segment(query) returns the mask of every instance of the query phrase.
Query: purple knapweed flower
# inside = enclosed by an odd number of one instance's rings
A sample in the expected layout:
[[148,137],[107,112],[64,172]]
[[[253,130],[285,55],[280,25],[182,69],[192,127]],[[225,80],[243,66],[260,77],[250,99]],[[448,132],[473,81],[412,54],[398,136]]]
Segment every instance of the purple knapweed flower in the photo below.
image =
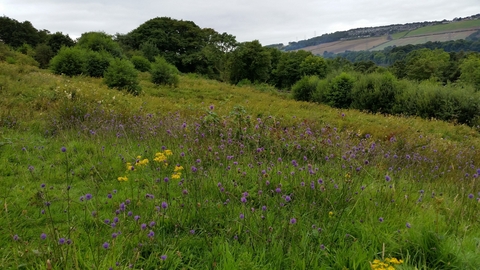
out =
[[391,181],[391,180],[390,176],[387,175],[386,174],[385,179],[387,182]]
[[153,238],[154,237],[154,233],[151,229],[148,234],[149,239],[150,238]]
[[239,216],[240,219],[244,219],[244,214],[242,212]]
[[167,259],[167,255],[162,255],[160,256],[161,260],[165,261]]
[[44,240],[48,237],[47,236],[45,233],[42,233],[40,236],[41,239]]
[[297,220],[295,218],[291,218],[290,220],[290,224],[296,224]]
[[141,227],[142,230],[145,230],[147,227],[148,226],[144,223],[142,223],[140,227]]
[[85,199],[88,200],[92,199],[92,194],[88,193],[85,195]]
[[379,220],[381,222],[385,221],[384,220],[383,217],[380,217]]
[[65,243],[66,239],[64,238],[60,238],[58,242],[61,246],[62,245]]
[[66,152],[67,151],[66,147],[61,147],[61,152]]
[[407,222],[406,225],[407,228],[411,228],[411,224]]
[[110,245],[109,244],[108,242],[104,242],[102,246],[104,249],[108,249]]
[[167,202],[162,202],[161,206],[163,209],[167,209],[168,207],[168,206]]

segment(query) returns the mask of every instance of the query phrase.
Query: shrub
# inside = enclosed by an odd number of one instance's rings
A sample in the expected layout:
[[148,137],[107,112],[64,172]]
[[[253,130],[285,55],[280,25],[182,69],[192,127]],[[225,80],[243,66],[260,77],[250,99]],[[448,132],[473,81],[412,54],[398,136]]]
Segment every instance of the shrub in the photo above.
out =
[[292,87],[293,98],[296,100],[303,101],[311,101],[313,93],[315,92],[318,84],[320,80],[317,76],[303,76],[299,81],[295,83]]
[[391,73],[387,72],[382,74],[376,73],[361,75],[356,82],[352,90],[352,108],[362,110],[366,110],[370,112],[392,113],[397,94],[400,90],[396,78]]
[[327,104],[333,107],[342,108],[349,108],[352,101],[352,97],[351,93],[354,85],[354,80],[353,76],[344,72],[332,79],[329,88],[325,95],[325,97]]
[[86,54],[85,70],[88,75],[92,77],[102,77],[109,66],[112,59],[112,58],[109,53],[108,53],[104,51],[99,52],[93,51],[87,51]]
[[133,64],[135,68],[136,69],[142,72],[145,72],[150,71],[151,67],[151,63],[149,60],[144,57],[140,56],[132,56],[130,60]]
[[152,65],[151,72],[152,76],[151,79],[154,84],[161,85],[168,85],[173,87],[177,87],[179,82],[179,78],[178,73],[179,73],[176,67],[168,63],[164,58],[160,57],[155,57],[155,61]]
[[140,93],[141,89],[139,85],[137,73],[133,65],[130,61],[122,59],[115,59],[111,61],[110,65],[107,69],[104,74],[104,81],[107,86],[111,88],[116,88],[120,90],[124,89],[128,92],[132,94],[137,95]]
[[62,47],[56,56],[51,59],[50,63],[50,67],[55,74],[64,74],[68,76],[72,76],[81,74],[85,72],[84,68],[86,59],[85,55],[85,51],[81,49],[72,47]]
[[37,45],[35,49],[35,54],[34,58],[39,64],[40,68],[44,69],[49,67],[48,66],[50,61],[54,55],[54,53],[50,46],[47,45],[43,43],[38,45]]

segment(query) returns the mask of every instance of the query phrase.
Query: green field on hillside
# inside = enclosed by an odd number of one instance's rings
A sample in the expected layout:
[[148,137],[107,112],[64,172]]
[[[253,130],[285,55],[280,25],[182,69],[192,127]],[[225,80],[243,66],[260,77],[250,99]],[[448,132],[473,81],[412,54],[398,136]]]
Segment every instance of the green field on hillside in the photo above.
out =
[[425,35],[442,32],[451,31],[461,30],[470,28],[479,27],[480,27],[480,20],[467,20],[469,21],[452,22],[445,24],[440,24],[432,26],[428,26],[424,27],[411,31],[407,34],[406,33],[405,37],[409,37],[419,35]]

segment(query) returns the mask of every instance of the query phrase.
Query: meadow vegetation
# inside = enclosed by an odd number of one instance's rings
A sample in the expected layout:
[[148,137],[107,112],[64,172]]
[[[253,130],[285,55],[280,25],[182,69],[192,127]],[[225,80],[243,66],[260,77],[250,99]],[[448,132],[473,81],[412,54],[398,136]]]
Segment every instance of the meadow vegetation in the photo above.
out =
[[33,66],[1,62],[0,88],[2,100],[0,159],[1,191],[1,233],[0,263],[4,268],[38,269],[388,269],[478,269],[480,249],[478,163],[480,142],[478,132],[469,127],[434,120],[366,114],[350,109],[336,109],[312,103],[294,101],[287,95],[256,85],[239,87],[191,75],[180,75],[177,88],[151,83],[150,73],[139,73],[139,85],[144,90],[137,96],[106,87],[101,78],[57,76]]

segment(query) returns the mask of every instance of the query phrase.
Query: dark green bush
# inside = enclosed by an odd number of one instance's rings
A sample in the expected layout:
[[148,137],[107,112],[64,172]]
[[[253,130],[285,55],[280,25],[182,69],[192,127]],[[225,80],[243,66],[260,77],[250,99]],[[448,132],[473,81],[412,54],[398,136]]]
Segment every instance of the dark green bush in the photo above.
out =
[[35,49],[34,59],[39,63],[39,67],[43,69],[48,68],[50,61],[54,55],[54,53],[50,46],[44,43],[43,43],[36,46]]
[[86,64],[85,68],[86,74],[87,74],[92,77],[103,77],[104,73],[107,69],[109,66],[112,59],[111,55],[108,53],[104,51],[99,52],[95,51],[89,51],[85,53],[86,55]]
[[138,73],[134,66],[130,61],[116,58],[110,62],[110,65],[107,69],[104,74],[104,81],[107,86],[111,88],[116,88],[120,90],[126,90],[130,93],[134,95],[138,95],[141,91],[138,80]]
[[81,74],[85,72],[85,66],[86,58],[85,51],[81,49],[73,47],[62,47],[56,56],[51,59],[50,63],[50,67],[55,74],[64,74],[68,76],[72,76]]
[[349,108],[352,101],[352,90],[354,85],[354,81],[355,81],[353,76],[344,72],[334,78],[330,83],[328,91],[325,93],[325,97],[327,104],[333,107],[340,108]]
[[173,87],[177,87],[179,82],[179,78],[178,71],[176,67],[168,63],[164,58],[160,57],[156,57],[151,69],[151,79],[154,84],[161,85],[168,85]]
[[292,86],[292,91],[293,97],[295,100],[304,101],[311,101],[313,93],[316,91],[317,85],[319,83],[320,79],[316,76],[304,76],[296,83]]
[[130,60],[133,64],[135,68],[136,69],[142,72],[145,72],[150,71],[151,67],[151,63],[149,60],[144,57],[140,56],[132,56]]
[[395,104],[397,95],[401,90],[396,78],[391,73],[387,72],[382,74],[376,73],[366,74],[359,77],[355,83],[352,92],[352,108],[369,111],[370,112],[393,113],[393,108]]

